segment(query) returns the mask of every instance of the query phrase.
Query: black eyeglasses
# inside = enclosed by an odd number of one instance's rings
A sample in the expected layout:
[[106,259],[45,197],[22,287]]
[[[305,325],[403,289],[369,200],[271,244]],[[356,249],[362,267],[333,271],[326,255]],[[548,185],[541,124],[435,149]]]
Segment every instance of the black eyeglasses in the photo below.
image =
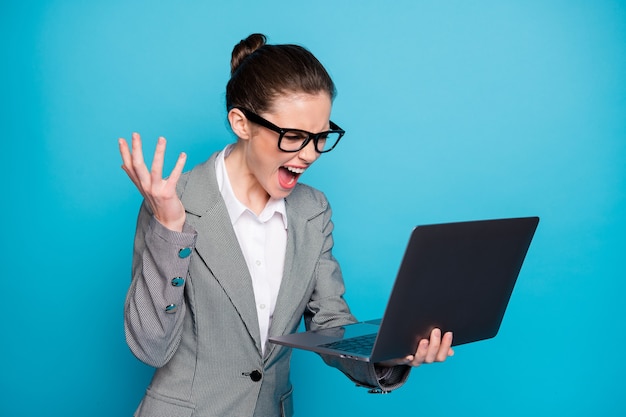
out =
[[299,129],[287,128],[281,128],[251,111],[241,107],[235,107],[243,112],[247,119],[254,123],[273,131],[279,134],[278,143],[278,147],[281,151],[288,152],[297,152],[306,147],[309,142],[313,139],[315,150],[319,153],[325,153],[330,151],[334,148],[345,133],[345,131],[329,120],[330,130],[318,133],[313,133]]

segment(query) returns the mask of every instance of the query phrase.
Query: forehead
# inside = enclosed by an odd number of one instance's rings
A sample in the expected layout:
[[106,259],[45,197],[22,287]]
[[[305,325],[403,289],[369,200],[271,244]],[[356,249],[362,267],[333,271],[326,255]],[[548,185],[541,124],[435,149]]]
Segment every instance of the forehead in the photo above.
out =
[[288,128],[295,128],[314,132],[328,129],[330,115],[332,104],[330,96],[325,92],[321,92],[317,94],[299,93],[286,93],[279,96],[273,101],[269,110],[262,115],[273,123],[281,127]]

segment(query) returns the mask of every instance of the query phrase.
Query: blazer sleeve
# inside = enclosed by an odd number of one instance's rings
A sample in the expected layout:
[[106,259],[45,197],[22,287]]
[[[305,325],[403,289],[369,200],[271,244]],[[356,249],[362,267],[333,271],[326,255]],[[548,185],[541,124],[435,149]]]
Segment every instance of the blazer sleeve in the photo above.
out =
[[[322,249],[316,270],[316,285],[304,315],[304,319],[307,330],[314,330],[357,322],[351,312],[344,298],[345,288],[339,264],[332,254],[332,249],[334,244],[332,233],[334,226],[331,219],[332,210],[328,204],[323,214],[323,226],[321,231],[324,237]],[[370,388],[375,392],[388,392],[398,388],[405,383],[411,370],[411,366],[398,366],[391,368],[383,368],[370,363],[340,358],[335,356],[321,355],[324,361],[329,365],[338,369],[359,386]]]
[[156,367],[164,366],[174,354],[180,342],[186,308],[184,293],[185,283],[188,277],[188,270],[197,236],[196,231],[186,224],[182,232],[174,232],[161,225],[154,217],[145,202],[141,206],[138,218],[134,244],[132,267],[132,279],[126,298],[124,310],[124,324],[127,343],[135,356],[144,363]]

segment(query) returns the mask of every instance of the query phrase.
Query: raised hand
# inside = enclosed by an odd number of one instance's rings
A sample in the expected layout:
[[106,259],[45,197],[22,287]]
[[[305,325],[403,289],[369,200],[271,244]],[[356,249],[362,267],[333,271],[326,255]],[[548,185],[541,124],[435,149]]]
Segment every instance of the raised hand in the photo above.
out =
[[186,153],[181,153],[169,177],[164,179],[162,174],[166,144],[166,139],[161,136],[158,140],[150,172],[144,161],[141,139],[139,133],[132,133],[132,153],[125,139],[119,138],[119,148],[123,163],[122,168],[126,173],[150,206],[155,217],[163,226],[175,231],[182,231],[186,216],[184,208],[176,192],[176,185],[182,173],[186,160]]

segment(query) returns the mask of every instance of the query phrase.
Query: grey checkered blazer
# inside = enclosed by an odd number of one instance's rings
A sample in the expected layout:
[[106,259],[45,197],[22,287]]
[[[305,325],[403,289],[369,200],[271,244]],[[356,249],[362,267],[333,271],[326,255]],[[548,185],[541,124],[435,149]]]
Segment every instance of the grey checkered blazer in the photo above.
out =
[[[261,352],[260,336],[250,275],[216,182],[214,154],[209,160],[183,175],[179,183],[179,193],[187,214],[185,229],[180,233],[169,231],[156,221],[145,203],[141,208],[137,224],[132,268],[133,274],[125,305],[125,329],[127,342],[137,359],[157,368],[151,383],[135,415],[141,417],[242,416],[292,416],[293,410],[289,373],[291,349],[269,343],[264,356]],[[271,324],[270,336],[295,332],[303,316],[307,328],[313,329],[355,322],[343,298],[344,286],[340,269],[331,252],[333,246],[331,212],[325,196],[316,190],[300,183],[285,200],[289,227],[283,280]],[[338,368],[359,385],[390,390],[403,385],[410,368],[398,367],[391,378],[379,380],[374,367],[369,364],[324,357],[327,363]]]

